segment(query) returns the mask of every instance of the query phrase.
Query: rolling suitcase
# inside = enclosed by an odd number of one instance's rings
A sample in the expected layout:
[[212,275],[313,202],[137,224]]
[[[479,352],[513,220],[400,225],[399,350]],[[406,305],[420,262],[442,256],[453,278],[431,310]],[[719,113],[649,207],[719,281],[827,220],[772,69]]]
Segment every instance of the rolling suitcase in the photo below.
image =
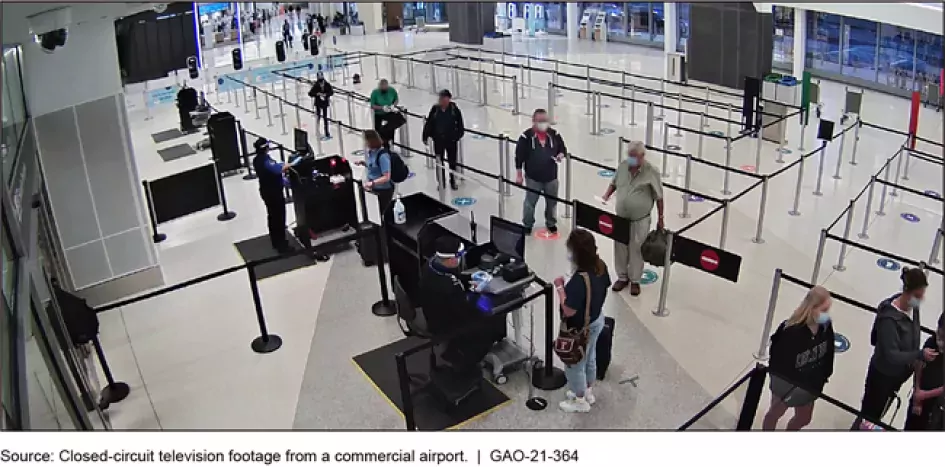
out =
[[[379,250],[376,240],[373,235],[360,238],[357,242],[357,248],[362,260],[362,264],[366,267],[372,267],[378,264],[378,259],[383,257],[386,262],[387,247],[383,240]],[[366,224],[361,227],[366,229]]]
[[610,317],[605,317],[604,327],[600,335],[596,344],[597,376],[598,381],[604,379],[612,357],[613,337],[615,322],[614,318]]

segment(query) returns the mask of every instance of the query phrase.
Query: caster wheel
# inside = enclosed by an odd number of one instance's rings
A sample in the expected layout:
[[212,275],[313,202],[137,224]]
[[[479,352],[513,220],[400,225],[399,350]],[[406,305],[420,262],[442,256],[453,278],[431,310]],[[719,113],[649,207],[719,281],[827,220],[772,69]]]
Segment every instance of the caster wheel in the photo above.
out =
[[496,384],[503,385],[507,383],[508,379],[506,375],[502,374],[503,375],[496,375],[495,380]]

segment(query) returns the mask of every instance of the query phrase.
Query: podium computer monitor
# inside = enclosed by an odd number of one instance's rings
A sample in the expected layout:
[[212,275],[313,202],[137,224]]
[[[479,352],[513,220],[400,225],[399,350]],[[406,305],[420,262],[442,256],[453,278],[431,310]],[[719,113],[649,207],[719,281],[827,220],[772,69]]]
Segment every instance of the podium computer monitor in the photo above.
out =
[[296,128],[294,130],[294,142],[295,152],[298,154],[305,154],[307,151],[309,146],[308,139],[308,135],[307,131]]
[[492,216],[490,220],[490,239],[497,252],[511,257],[524,262],[526,229],[523,225],[514,223],[496,216]]

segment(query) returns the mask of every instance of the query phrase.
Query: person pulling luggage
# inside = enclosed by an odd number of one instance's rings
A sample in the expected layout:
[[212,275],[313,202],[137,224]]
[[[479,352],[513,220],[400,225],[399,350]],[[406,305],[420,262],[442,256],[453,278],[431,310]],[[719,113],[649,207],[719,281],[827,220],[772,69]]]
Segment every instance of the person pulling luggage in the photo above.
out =
[[452,96],[449,90],[439,91],[439,99],[437,104],[433,105],[424,124],[422,138],[428,146],[432,138],[433,151],[442,165],[445,153],[450,172],[449,177],[449,183],[452,190],[458,189],[454,174],[457,170],[458,150],[458,145],[465,132],[463,117],[461,112],[457,105],[451,100]]
[[316,80],[308,94],[314,101],[314,105],[316,113],[316,118],[322,120],[324,127],[324,136],[330,137],[328,110],[330,106],[330,100],[333,95],[333,88],[324,77],[323,72],[318,71]]

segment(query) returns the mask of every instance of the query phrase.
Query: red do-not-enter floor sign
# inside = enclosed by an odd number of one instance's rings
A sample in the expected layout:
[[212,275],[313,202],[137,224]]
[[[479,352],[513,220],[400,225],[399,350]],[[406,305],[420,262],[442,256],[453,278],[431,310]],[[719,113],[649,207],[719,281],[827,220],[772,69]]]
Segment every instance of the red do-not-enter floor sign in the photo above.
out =
[[601,233],[605,235],[611,235],[613,231],[614,226],[613,219],[609,215],[601,214],[598,220],[598,226]]

